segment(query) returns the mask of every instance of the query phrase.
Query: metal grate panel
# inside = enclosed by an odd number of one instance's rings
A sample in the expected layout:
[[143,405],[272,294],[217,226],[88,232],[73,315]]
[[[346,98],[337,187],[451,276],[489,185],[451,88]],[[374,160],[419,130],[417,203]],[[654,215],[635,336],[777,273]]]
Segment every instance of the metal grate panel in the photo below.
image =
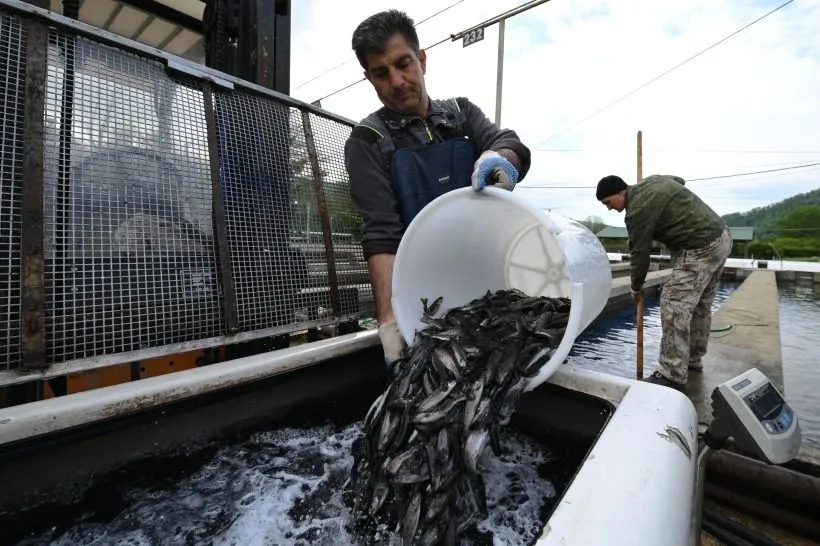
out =
[[[373,316],[372,293],[360,245],[361,220],[350,199],[343,151],[352,123],[240,83],[230,92],[219,86],[206,106],[203,82],[195,81],[196,69],[178,79],[169,75],[164,62],[124,40],[75,33],[71,23],[48,23],[44,127],[43,188],[46,332],[46,361],[63,363],[117,354],[117,362],[276,335],[311,327],[326,318],[352,319]],[[43,20],[44,16],[11,16],[0,13],[0,148],[0,372],[21,366],[21,250],[24,150],[25,124],[25,17]],[[102,359],[76,363],[87,368],[107,363]]]
[[[362,220],[354,205],[350,195],[348,175],[344,163],[344,145],[351,131],[351,127],[310,112],[309,117],[310,128],[314,138],[321,168],[323,193],[330,219],[335,267],[339,285],[342,314],[346,316],[353,315],[359,316],[372,314],[375,310],[367,265],[360,245]],[[318,224],[317,219],[311,223]]]
[[26,61],[25,52],[26,43],[24,30],[19,20],[0,11],[0,81],[2,97],[0,101],[0,371],[15,366],[20,359],[20,304],[21,290],[20,286],[21,250],[20,244],[21,228],[21,200],[23,161],[23,152],[25,65]]
[[50,36],[46,90],[45,177],[47,356],[53,362],[147,348],[216,336],[223,333],[212,225],[212,197],[203,96],[199,90],[174,81],[165,74],[162,64],[53,29]]
[[291,185],[294,169],[303,159],[292,144],[291,125],[292,112],[289,107],[268,99],[237,92],[215,94],[215,110],[218,128],[220,171],[233,278],[237,301],[239,326],[242,331],[275,327],[309,319],[296,305],[296,295],[309,283],[306,257],[300,250],[291,246]]

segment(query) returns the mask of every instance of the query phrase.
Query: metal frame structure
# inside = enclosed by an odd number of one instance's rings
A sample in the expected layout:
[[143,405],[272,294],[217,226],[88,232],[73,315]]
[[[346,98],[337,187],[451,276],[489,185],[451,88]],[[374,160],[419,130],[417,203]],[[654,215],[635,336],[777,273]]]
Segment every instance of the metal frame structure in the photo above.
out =
[[[0,387],[31,382],[136,361],[293,333],[328,325],[348,325],[373,313],[361,300],[370,290],[361,250],[352,240],[361,220],[342,206],[348,198],[346,173],[340,163],[342,145],[354,122],[271,89],[288,87],[275,62],[289,54],[289,30],[273,38],[279,53],[234,66],[239,73],[253,77],[261,84],[177,56],[19,0],[0,0],[0,14],[6,23],[23,25],[19,33],[25,67],[14,68],[25,77],[24,111],[14,113],[23,139],[2,144],[16,150],[21,165],[1,182],[20,194],[11,203],[19,210],[19,223],[8,244],[19,245],[19,300],[15,305],[15,290],[1,295],[12,302],[7,319],[20,330],[19,361],[0,362]],[[193,188],[205,193],[193,197],[212,203],[196,241],[206,252],[198,262],[170,253],[151,261],[147,250],[119,252],[110,263],[83,257],[71,248],[97,249],[98,244],[67,227],[84,213],[94,229],[93,238],[100,238],[100,205],[89,208],[76,199],[104,196],[108,213],[146,197],[150,183],[128,178],[135,171],[155,180],[167,192],[188,191],[188,208]],[[288,260],[278,274],[263,268],[266,252],[291,253],[292,226],[291,195],[299,179],[304,179],[300,199],[307,199],[307,217],[320,232],[320,241],[303,244],[299,252],[317,255],[312,263],[322,269],[297,278]],[[178,290],[200,290],[211,281],[194,272],[195,281],[168,280],[168,274],[201,262],[217,278],[219,306],[200,308],[217,322],[211,332],[209,319],[196,320],[201,309],[184,302]],[[134,117],[142,138],[154,138],[153,146],[123,141],[122,131],[106,137],[101,118],[106,107],[115,130]],[[321,314],[274,320],[273,300],[289,307],[308,299],[311,306],[325,307]],[[256,2],[271,9],[261,14],[262,20],[289,27],[289,2]],[[175,148],[181,139],[204,152],[201,164],[180,167]],[[142,314],[143,325],[127,314],[145,304],[145,292],[152,290],[157,309],[170,315]],[[153,226],[155,241],[191,253],[170,231],[159,236]],[[162,328],[187,322],[192,330],[181,336],[163,338]],[[101,98],[121,84],[126,87],[117,109]],[[83,292],[82,284],[106,287],[115,294]],[[280,204],[281,211],[266,216],[265,200]],[[55,327],[58,304],[69,302],[60,325]],[[101,145],[107,139],[127,151],[125,156]],[[119,292],[118,279],[134,288],[127,298]],[[128,331],[141,333],[128,343],[117,337]],[[79,153],[83,139],[93,141],[92,151]],[[148,199],[149,211],[161,216],[160,206]],[[266,47],[271,44],[258,39],[244,47]],[[73,353],[54,345],[59,343],[78,345]],[[211,258],[201,245],[212,240]],[[258,22],[254,36],[266,35]],[[280,244],[279,250],[260,248],[269,244]],[[152,110],[151,117],[141,118],[143,110]],[[299,174],[292,170],[294,162],[301,165]],[[111,297],[120,301],[112,312]],[[57,114],[58,127],[48,121]],[[0,66],[5,62],[0,42]],[[281,288],[293,284],[292,293]]]

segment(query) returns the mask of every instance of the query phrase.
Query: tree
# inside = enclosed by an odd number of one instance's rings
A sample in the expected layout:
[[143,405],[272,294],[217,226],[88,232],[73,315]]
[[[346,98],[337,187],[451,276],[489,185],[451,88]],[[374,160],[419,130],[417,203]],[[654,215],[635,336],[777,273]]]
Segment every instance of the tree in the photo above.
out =
[[778,226],[781,237],[798,238],[808,238],[820,236],[820,205],[801,205],[794,208],[778,221]]
[[597,216],[589,216],[584,220],[579,222],[590,230],[593,234],[597,234],[601,230],[607,226],[603,219]]

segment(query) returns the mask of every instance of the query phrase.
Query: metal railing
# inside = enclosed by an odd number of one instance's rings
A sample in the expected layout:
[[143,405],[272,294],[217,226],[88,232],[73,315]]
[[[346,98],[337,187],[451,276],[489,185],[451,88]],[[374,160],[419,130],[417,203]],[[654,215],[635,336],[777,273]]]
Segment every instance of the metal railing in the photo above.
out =
[[353,122],[307,104],[15,0],[0,0],[0,149],[0,384],[14,382],[20,371],[48,369],[50,375],[276,335],[374,314],[366,266],[358,241],[361,220],[350,199],[342,149]]

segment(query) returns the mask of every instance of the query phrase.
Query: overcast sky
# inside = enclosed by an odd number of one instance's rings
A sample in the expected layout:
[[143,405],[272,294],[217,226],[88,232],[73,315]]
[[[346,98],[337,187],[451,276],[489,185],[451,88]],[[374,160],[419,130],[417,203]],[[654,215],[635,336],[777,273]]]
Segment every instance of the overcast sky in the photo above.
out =
[[[517,189],[558,213],[579,219],[596,214],[612,225],[623,225],[622,215],[604,210],[589,187],[606,174],[618,174],[631,184],[636,178],[636,132],[642,129],[644,146],[643,173],[674,173],[689,180],[820,162],[820,31],[820,0],[797,0],[627,98],[591,117],[595,112],[775,8],[786,0],[717,0],[657,1],[552,0],[507,21],[501,125],[515,129],[533,152],[533,168]],[[291,95],[311,103],[363,77],[350,45],[351,33],[362,19],[388,6],[404,10],[418,22],[453,4],[456,0],[373,1],[301,0],[293,3]],[[448,40],[428,51],[427,89],[433,98],[467,95],[492,120],[495,114],[498,26],[487,28],[484,40],[464,48],[461,42]],[[820,187],[820,165],[813,167],[707,181],[696,181],[686,184],[721,214],[746,210]],[[423,48],[526,2],[521,0],[464,0],[417,27]],[[322,100],[322,107],[357,121],[381,106],[371,85],[365,81]],[[582,189],[553,189],[549,186],[578,186]]]

